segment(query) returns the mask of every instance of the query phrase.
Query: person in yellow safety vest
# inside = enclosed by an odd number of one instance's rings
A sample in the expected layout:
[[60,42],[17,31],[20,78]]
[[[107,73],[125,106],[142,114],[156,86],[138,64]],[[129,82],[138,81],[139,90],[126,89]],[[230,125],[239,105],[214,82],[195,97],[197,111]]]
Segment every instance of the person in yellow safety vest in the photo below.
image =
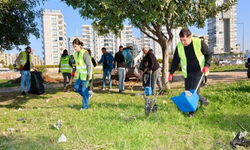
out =
[[83,43],[77,38],[73,40],[73,48],[74,48],[76,52],[74,54],[75,64],[77,75],[78,75],[76,80],[75,83],[74,88],[82,97],[83,106],[82,107],[80,110],[84,110],[89,108],[89,94],[87,86],[88,86],[89,82],[92,78],[92,66],[90,58],[88,52],[86,51],[88,50],[82,49]]
[[31,46],[30,48],[29,46],[25,48],[25,51],[20,52],[17,58],[16,57],[16,61],[18,65],[19,66],[20,66],[21,81],[20,85],[21,83],[21,93],[22,95],[26,95],[24,86],[24,82],[26,82],[27,90],[28,88],[28,93],[31,93],[30,88],[30,82],[29,84],[30,76],[30,69],[33,68],[35,72],[36,70],[34,66],[33,66],[31,54]]
[[61,71],[64,79],[63,87],[64,85],[64,92],[67,92],[66,84],[67,78],[67,76],[70,82],[71,77],[71,73],[73,69],[72,63],[70,57],[69,55],[68,57],[68,51],[65,49],[63,52],[63,53],[60,59],[59,68],[59,72],[58,70],[59,74]]
[[[180,41],[177,45],[176,50],[175,50],[172,64],[169,75],[168,80],[171,81],[173,77],[173,75],[179,64],[180,62],[181,64],[182,72],[185,79],[185,90],[192,90],[196,88],[197,86],[201,87],[198,84],[200,79],[203,73],[206,75],[209,71],[209,67],[211,62],[212,54],[203,40],[196,38],[192,37],[191,31],[189,29],[185,28],[180,31],[179,35],[180,37]],[[199,90],[198,88],[197,93],[199,96],[199,100],[201,103],[201,105],[207,106],[210,102],[205,98],[199,94]],[[188,117],[194,117],[195,113],[196,112],[189,112]]]
[[96,62],[94,58],[93,58],[91,54],[91,50],[90,49],[86,50],[88,51],[91,61],[92,65],[92,79],[90,80],[89,81],[90,86],[88,87],[89,93],[89,94],[90,99],[93,95],[93,87],[94,73],[94,67],[96,67]]

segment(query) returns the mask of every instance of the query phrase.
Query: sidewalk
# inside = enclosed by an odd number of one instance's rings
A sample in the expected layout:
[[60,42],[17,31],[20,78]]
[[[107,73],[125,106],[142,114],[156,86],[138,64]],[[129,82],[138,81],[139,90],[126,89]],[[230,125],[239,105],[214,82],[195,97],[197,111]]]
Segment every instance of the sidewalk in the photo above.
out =
[[[21,92],[21,87],[19,86],[17,87],[12,87],[4,88],[0,88],[0,93],[13,92]],[[47,89],[54,88],[63,87],[63,84],[61,83],[55,83],[53,84],[44,84],[45,88],[45,91]],[[26,86],[25,87],[26,89]]]

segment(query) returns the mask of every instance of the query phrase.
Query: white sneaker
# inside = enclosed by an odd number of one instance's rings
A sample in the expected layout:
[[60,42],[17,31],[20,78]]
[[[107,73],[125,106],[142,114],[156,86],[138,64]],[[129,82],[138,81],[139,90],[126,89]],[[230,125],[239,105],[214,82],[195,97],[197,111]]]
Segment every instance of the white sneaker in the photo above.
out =
[[89,99],[92,98],[93,94],[93,91],[89,91]]

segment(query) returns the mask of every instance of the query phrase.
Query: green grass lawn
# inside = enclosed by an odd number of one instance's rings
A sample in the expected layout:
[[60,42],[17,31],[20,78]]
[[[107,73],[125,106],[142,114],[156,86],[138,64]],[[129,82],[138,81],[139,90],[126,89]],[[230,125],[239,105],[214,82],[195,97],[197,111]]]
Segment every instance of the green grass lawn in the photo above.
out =
[[1,80],[0,81],[0,88],[14,87],[19,86],[20,86],[20,83],[16,84],[13,84],[11,80],[3,79]]
[[[46,94],[21,96],[19,92],[13,93],[5,93],[0,95],[0,149],[39,149],[43,150],[66,149],[147,149],[177,149],[175,150],[186,149],[194,150],[201,149],[230,149],[229,142],[234,139],[233,132],[237,133],[241,128],[236,124],[240,123],[246,130],[250,131],[250,117],[249,113],[250,97],[250,81],[242,81],[231,84],[210,85],[206,88],[201,88],[201,94],[209,99],[211,103],[209,106],[199,109],[194,118],[187,118],[187,114],[182,114],[170,99],[170,97],[179,95],[184,89],[183,87],[174,88],[166,92],[164,96],[158,96],[157,101],[159,106],[157,112],[151,114],[147,117],[144,113],[145,102],[141,96],[135,96],[135,93],[144,91],[139,91],[131,92],[127,91],[123,94],[119,94],[115,91],[110,93],[106,92],[96,91],[90,102],[90,109],[83,111],[79,111],[82,105],[81,97],[76,92],[63,93],[61,89],[47,89]],[[63,119],[63,127],[57,131],[53,126],[59,119]],[[63,143],[56,142],[62,133],[67,137],[67,142]],[[26,118],[26,122],[17,121],[18,118]],[[14,132],[7,131],[8,128],[15,128]],[[69,105],[74,104],[73,108]]]

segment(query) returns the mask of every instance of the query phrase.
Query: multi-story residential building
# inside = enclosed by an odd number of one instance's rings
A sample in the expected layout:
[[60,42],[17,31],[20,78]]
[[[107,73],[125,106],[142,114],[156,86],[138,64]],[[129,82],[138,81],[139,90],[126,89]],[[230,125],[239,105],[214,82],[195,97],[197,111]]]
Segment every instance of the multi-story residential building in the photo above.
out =
[[[216,55],[218,55],[224,53],[229,53],[231,52],[236,53],[240,53],[240,49],[239,46],[236,46],[237,42],[237,29],[236,25],[237,21],[236,12],[236,6],[232,6],[232,9],[226,12],[222,12],[218,14],[215,18],[208,19],[208,37],[209,37],[208,41],[209,49]],[[223,4],[225,0],[216,0],[216,5],[221,5]]]
[[62,10],[52,10],[44,9],[42,14],[43,40],[43,47],[44,53],[43,51],[45,65],[52,65],[59,64],[59,60],[61,55],[63,52],[63,50],[67,48],[66,29],[66,24],[64,21],[63,15],[61,11]]
[[[73,40],[77,38],[84,43],[85,41],[83,37],[77,36],[73,36],[75,37],[69,37],[68,40],[68,51],[69,55],[74,55],[75,50],[74,50],[72,42],[73,42]],[[85,45],[85,43],[83,47],[87,47]]]
[[195,37],[199,38],[203,38],[204,42],[208,45],[208,35],[202,35],[194,34],[193,32],[192,36]]
[[138,50],[141,51],[142,49],[142,42],[141,38],[135,38],[134,36],[133,40],[133,44],[137,45]]
[[[16,62],[16,58],[18,57],[19,53],[15,54],[9,54],[2,52],[0,52],[0,61],[3,60],[4,64],[4,66],[8,66],[7,67],[11,64],[13,65],[17,65]],[[42,65],[40,61],[40,56],[36,55],[35,54],[34,50],[32,50],[31,55],[33,64],[36,65]]]
[[104,47],[108,50],[107,51],[113,54],[115,54],[118,50],[119,45],[126,46],[127,43],[132,43],[133,38],[132,31],[132,26],[124,26],[124,30],[121,31],[121,36],[120,38],[111,33],[105,36],[99,36],[97,32],[93,29],[92,25],[82,25],[83,40],[83,44],[84,44],[83,48],[90,49],[92,50],[92,56],[98,61],[101,57],[102,53],[101,48]]
[[[142,43],[142,47],[145,47],[149,49],[153,49],[153,51],[157,59],[158,57],[158,59],[162,58],[162,49],[160,45],[155,41],[143,33],[141,31]],[[180,40],[179,37],[179,35],[181,28],[177,28],[179,29],[172,29],[173,38],[172,42],[170,46],[169,53],[172,54],[173,54],[176,47],[176,46]],[[166,31],[165,27],[162,27],[162,30],[163,34],[167,36],[168,37],[167,31]],[[149,35],[155,37],[151,32],[147,32]]]

